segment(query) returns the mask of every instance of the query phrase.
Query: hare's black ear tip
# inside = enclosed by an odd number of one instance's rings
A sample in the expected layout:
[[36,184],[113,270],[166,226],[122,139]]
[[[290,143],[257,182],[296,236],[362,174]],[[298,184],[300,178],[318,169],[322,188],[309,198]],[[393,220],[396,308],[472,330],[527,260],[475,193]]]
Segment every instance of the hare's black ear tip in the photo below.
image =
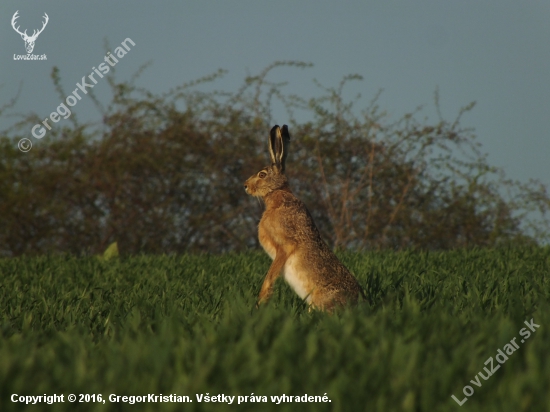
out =
[[274,125],[270,132],[270,133],[274,133],[278,130],[276,129],[280,129],[279,125]]
[[288,127],[287,125],[283,125],[282,130],[282,135],[290,137],[289,136],[289,132]]

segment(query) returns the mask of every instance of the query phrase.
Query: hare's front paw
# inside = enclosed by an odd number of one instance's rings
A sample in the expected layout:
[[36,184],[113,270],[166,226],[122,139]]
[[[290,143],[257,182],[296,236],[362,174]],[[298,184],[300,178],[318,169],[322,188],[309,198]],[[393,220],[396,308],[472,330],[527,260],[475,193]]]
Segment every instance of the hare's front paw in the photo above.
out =
[[257,309],[262,305],[266,303],[268,303],[267,302],[271,296],[272,292],[272,290],[263,288],[260,292],[257,299],[256,306]]

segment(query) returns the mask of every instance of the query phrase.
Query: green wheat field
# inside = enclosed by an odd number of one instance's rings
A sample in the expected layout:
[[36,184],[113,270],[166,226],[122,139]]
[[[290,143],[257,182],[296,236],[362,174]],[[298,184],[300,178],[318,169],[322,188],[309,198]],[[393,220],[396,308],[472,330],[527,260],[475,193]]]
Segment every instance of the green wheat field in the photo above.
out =
[[[255,310],[255,297],[271,261],[262,253],[216,255],[140,256],[103,260],[93,257],[49,256],[0,260],[0,411],[64,411],[82,410],[99,411],[220,411],[542,411],[550,410],[550,247],[481,249],[442,252],[380,252],[340,254],[341,258],[363,285],[370,301],[331,315],[309,311],[282,280],[278,282],[271,303]],[[55,395],[64,395],[64,403],[25,405],[25,396]],[[184,403],[167,402],[170,396],[189,401]],[[74,404],[67,400],[69,394],[78,396]],[[147,400],[148,395],[157,396],[157,403]]]

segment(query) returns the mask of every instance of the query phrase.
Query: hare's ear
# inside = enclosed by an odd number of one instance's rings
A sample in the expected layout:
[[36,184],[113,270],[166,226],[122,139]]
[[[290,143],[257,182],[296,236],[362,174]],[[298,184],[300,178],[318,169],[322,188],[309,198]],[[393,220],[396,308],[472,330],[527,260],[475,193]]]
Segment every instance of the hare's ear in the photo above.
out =
[[282,131],[277,124],[270,130],[269,148],[272,165],[276,165],[283,173],[285,169],[285,163],[289,144],[290,140],[290,136],[288,131],[288,127],[284,124]]
[[280,162],[277,161],[278,150],[277,152],[277,134],[280,134],[280,130],[278,125],[276,125],[271,129],[269,137],[269,151],[272,165],[276,165]]
[[281,138],[281,145],[283,149],[282,151],[281,160],[282,171],[284,172],[285,171],[285,167],[286,159],[287,157],[290,144],[290,136],[287,125],[283,125],[282,129]]

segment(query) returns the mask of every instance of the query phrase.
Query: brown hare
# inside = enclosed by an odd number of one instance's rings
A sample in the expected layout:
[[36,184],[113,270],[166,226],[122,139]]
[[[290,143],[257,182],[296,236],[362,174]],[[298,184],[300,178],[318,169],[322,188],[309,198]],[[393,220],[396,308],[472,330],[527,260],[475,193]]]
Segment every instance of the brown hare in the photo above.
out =
[[313,308],[330,312],[336,307],[357,303],[359,296],[364,296],[361,288],[356,279],[338,259],[323,240],[307,208],[290,190],[285,172],[285,162],[289,147],[290,137],[286,124],[281,130],[277,124],[271,129],[269,139],[269,151],[271,159],[271,165],[264,168],[249,178],[244,185],[246,192],[250,195],[263,199],[266,208],[259,223],[258,231],[260,244],[273,261],[264,280],[258,297],[257,306],[269,299],[272,293],[275,280],[281,275],[297,294]]

